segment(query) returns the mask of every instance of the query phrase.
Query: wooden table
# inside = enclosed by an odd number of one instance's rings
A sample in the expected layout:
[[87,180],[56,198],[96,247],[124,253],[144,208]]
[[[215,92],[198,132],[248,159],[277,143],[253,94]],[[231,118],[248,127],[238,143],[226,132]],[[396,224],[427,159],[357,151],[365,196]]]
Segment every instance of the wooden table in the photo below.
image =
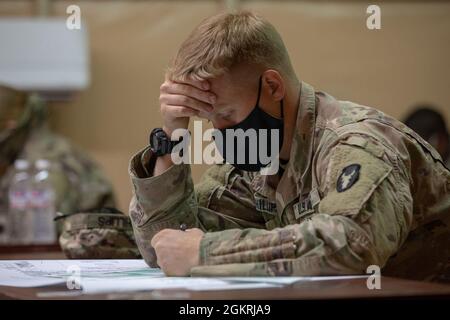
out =
[[52,244],[48,245],[0,245],[0,260],[39,260],[64,259],[66,258],[60,248],[59,244]]
[[209,300],[255,300],[322,299],[401,298],[450,298],[450,286],[446,285],[406,280],[386,277],[381,277],[381,290],[369,290],[366,285],[366,279],[336,280],[328,280],[300,282],[281,288],[210,291],[191,291],[178,289],[156,290],[145,292],[115,293],[96,295],[85,295],[78,291],[69,291],[63,286],[56,286],[41,288],[26,288],[0,287],[0,299],[7,299],[101,299],[119,299],[174,300],[178,299]]
[[[386,277],[381,277],[381,290],[368,290],[365,279],[337,280],[303,281],[281,288],[210,291],[190,291],[183,289],[156,290],[145,292],[113,293],[98,295],[86,295],[78,291],[70,291],[64,285],[36,288],[17,288],[0,286],[0,299],[127,299],[142,299],[157,300],[168,299],[219,300],[228,299],[232,300],[253,299],[275,300],[298,299],[338,299],[361,298],[402,298],[431,297],[450,298],[450,285],[422,282]],[[32,259],[61,259],[65,258],[59,246],[57,244],[46,246],[28,246],[0,247],[0,260],[15,259],[19,260]]]

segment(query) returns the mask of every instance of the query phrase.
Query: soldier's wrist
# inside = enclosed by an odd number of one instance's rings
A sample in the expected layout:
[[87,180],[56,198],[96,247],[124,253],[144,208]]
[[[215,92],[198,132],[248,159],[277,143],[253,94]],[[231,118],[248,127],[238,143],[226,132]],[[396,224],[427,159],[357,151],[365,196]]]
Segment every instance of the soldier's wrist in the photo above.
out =
[[205,265],[210,264],[209,262],[210,252],[212,248],[212,244],[213,244],[215,238],[212,232],[205,232],[203,235],[202,239],[200,240],[199,257],[199,261],[200,265]]
[[166,134],[169,138],[171,138],[174,130],[176,129],[174,129],[169,127],[165,125],[162,128],[162,129]]

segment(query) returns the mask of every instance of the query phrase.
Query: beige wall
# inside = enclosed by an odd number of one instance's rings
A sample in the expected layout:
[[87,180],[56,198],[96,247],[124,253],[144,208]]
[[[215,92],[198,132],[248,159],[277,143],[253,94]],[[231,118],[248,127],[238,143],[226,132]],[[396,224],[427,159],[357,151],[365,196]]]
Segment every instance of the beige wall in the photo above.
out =
[[[326,2],[284,1],[246,1],[241,7],[256,11],[270,20],[278,29],[284,38],[299,76],[303,80],[339,98],[374,106],[396,117],[403,117],[411,105],[423,101],[437,104],[450,120],[450,3],[442,2],[433,3],[381,2],[382,16],[382,29],[378,31],[367,30],[365,24],[367,1]],[[222,1],[56,1],[51,7],[51,15],[64,15],[66,6],[74,3],[80,5],[83,18],[88,25],[90,39],[92,82],[89,89],[81,93],[71,102],[52,105],[52,124],[55,129],[89,152],[102,166],[113,182],[119,199],[119,208],[126,210],[132,192],[126,166],[131,155],[146,144],[149,130],[161,123],[158,104],[159,86],[163,78],[164,70],[179,44],[200,20],[225,8]],[[33,14],[33,7],[29,1],[1,1],[0,16],[25,15]],[[193,170],[196,181],[204,170],[204,166],[194,166]]]

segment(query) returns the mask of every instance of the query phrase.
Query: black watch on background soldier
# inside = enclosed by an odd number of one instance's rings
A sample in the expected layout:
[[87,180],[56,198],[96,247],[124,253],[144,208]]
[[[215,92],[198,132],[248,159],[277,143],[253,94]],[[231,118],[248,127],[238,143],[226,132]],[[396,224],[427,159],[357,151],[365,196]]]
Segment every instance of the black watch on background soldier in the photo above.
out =
[[154,128],[150,134],[149,140],[150,148],[155,155],[159,157],[171,153],[174,146],[180,142],[181,142],[181,138],[179,141],[172,141],[171,139],[162,128]]

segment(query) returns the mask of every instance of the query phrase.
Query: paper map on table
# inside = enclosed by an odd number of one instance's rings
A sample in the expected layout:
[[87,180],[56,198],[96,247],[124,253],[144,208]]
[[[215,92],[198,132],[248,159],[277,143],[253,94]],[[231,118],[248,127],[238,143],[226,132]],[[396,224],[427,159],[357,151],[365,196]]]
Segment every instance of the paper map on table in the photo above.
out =
[[149,268],[143,260],[131,259],[122,260],[0,260],[0,286],[33,287],[66,284],[69,289],[81,289],[86,293],[95,293],[150,290],[159,289],[182,288],[190,290],[223,290],[277,287],[288,285],[298,281],[328,280],[361,277],[367,277],[367,275],[357,276],[331,277],[232,277],[216,278],[194,277],[166,277],[159,269]]
[[31,287],[58,284],[67,282],[69,277],[74,277],[78,275],[84,278],[92,278],[97,279],[145,276],[145,277],[154,276],[161,277],[165,275],[158,269],[150,269],[143,260],[133,259],[131,260],[4,260],[0,261],[0,285],[20,287]]

